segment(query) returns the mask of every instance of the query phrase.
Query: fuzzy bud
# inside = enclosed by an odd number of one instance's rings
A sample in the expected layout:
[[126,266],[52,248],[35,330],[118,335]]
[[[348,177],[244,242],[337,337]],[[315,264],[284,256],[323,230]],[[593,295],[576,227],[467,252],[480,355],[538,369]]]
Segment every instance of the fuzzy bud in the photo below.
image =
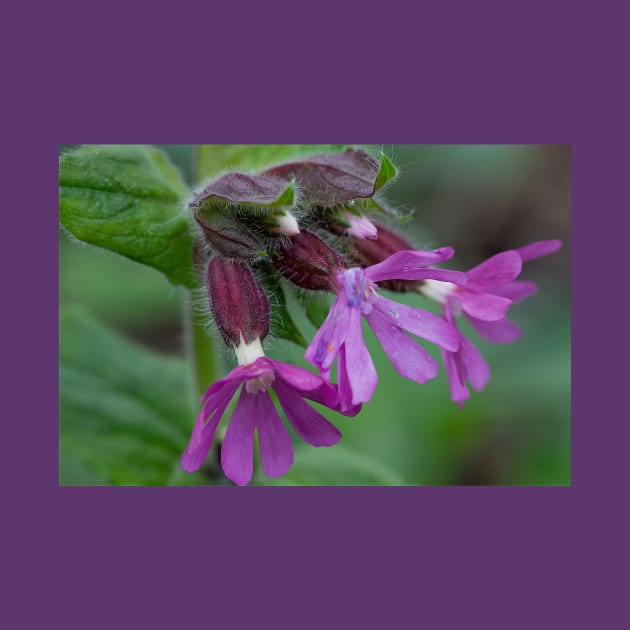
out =
[[286,239],[279,251],[273,257],[273,263],[283,276],[299,287],[311,290],[324,290],[334,292],[338,289],[336,275],[345,269],[344,261],[334,250],[316,235],[307,231],[302,231],[301,233]]
[[382,183],[379,179],[381,172],[379,162],[365,151],[358,149],[348,149],[344,151],[312,156],[295,161],[278,165],[266,170],[262,175],[287,180],[294,179],[299,187],[303,201],[311,207],[318,206],[328,208],[337,206],[355,199],[371,198]]
[[206,283],[212,313],[223,338],[226,344],[236,348],[244,343],[249,344],[257,339],[263,340],[269,332],[270,312],[269,302],[261,286],[246,263],[221,257],[213,257],[208,264]]
[[194,269],[200,278],[203,278],[207,263],[207,253],[204,246],[205,244],[203,238],[195,238],[193,245],[193,250],[192,257]]
[[195,211],[194,217],[197,223],[201,228],[205,237],[215,250],[223,256],[230,258],[249,259],[257,258],[265,248],[253,234],[247,230],[243,224],[236,218],[215,209]]

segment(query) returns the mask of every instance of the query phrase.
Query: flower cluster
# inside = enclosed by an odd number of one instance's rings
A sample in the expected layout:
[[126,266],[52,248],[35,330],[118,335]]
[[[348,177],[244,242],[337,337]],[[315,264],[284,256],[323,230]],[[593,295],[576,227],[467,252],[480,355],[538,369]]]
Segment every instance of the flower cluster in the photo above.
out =
[[[271,396],[272,391],[297,435],[312,446],[331,446],[341,438],[341,432],[306,400],[347,416],[355,416],[374,394],[379,378],[363,338],[362,319],[366,320],[396,370],[403,377],[422,384],[436,376],[440,367],[428,351],[407,333],[439,346],[453,401],[460,405],[469,397],[468,382],[477,392],[486,386],[490,375],[488,364],[474,344],[459,331],[456,321],[463,314],[481,337],[496,344],[514,341],[522,334],[516,324],[506,318],[510,305],[536,292],[534,283],[517,280],[524,262],[557,251],[560,241],[543,241],[498,254],[467,272],[436,267],[454,256],[451,246],[428,251],[417,250],[394,230],[366,215],[391,212],[379,191],[396,173],[388,158],[377,159],[362,150],[350,149],[343,152],[316,156],[274,167],[257,174],[228,173],[211,182],[190,201],[190,210],[200,230],[195,249],[195,266],[204,278],[213,319],[226,345],[233,349],[238,365],[224,378],[212,384],[201,400],[203,405],[181,463],[186,472],[197,470],[206,458],[222,416],[239,388],[240,392],[220,450],[224,474],[236,484],[247,485],[253,474],[254,438],[257,431],[263,472],[270,477],[286,474],[293,461],[292,441]],[[286,327],[274,331],[274,321],[290,321],[278,276],[283,276],[307,300],[320,291],[336,296],[327,315],[306,349],[305,360],[317,369],[319,374],[266,357],[262,346],[270,331],[289,338]],[[442,305],[440,315],[383,297],[382,290],[401,292],[413,291]],[[336,363],[336,383],[330,376]]]

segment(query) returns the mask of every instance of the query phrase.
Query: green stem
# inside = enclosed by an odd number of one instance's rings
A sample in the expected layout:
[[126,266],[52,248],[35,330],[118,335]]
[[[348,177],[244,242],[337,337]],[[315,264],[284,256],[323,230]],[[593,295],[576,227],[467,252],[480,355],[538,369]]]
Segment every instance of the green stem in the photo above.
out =
[[[219,378],[221,366],[218,357],[214,339],[208,335],[205,329],[206,322],[195,309],[193,305],[193,296],[191,293],[187,302],[186,311],[186,325],[187,353],[193,369],[192,390],[195,400],[195,409],[198,405],[198,398],[204,393],[211,383]],[[197,185],[208,174],[204,173],[205,166],[200,159],[198,146],[193,157],[193,168],[194,178]]]
[[186,309],[187,353],[192,364],[193,372],[192,387],[195,400],[195,407],[197,406],[199,397],[204,393],[211,383],[219,378],[219,368],[214,340],[208,335],[204,328],[204,323],[189,300]]

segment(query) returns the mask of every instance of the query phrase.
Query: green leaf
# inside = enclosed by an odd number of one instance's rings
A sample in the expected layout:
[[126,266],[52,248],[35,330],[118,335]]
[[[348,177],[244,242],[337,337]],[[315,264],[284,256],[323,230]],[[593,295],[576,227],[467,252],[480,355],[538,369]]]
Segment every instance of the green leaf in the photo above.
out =
[[192,238],[189,220],[183,209],[185,200],[189,192],[179,173],[162,152],[152,146],[124,145],[86,145],[78,149],[61,155],[59,179],[60,193],[60,219],[63,226],[78,239],[87,243],[110,250],[163,272],[172,283],[195,287],[196,281],[192,263]]
[[295,452],[294,463],[286,475],[280,478],[267,478],[261,471],[257,472],[254,481],[254,485],[327,486],[399,486],[406,485],[403,479],[398,474],[387,467],[343,446],[338,444],[328,448],[298,447]]
[[287,340],[300,346],[306,348],[308,344],[306,340],[293,320],[289,312],[287,305],[283,287],[279,277],[269,265],[265,264],[259,264],[256,268],[260,279],[263,283],[272,306],[272,310],[271,331],[273,335]]
[[273,206],[274,207],[292,206],[294,202],[295,196],[295,181],[291,180],[289,184],[274,203]]
[[386,155],[382,152],[379,171],[376,180],[374,188],[377,191],[396,177],[397,171],[394,165]]
[[306,315],[310,322],[317,328],[318,328],[322,325],[328,314],[330,309],[330,299],[328,295],[320,294],[315,294],[304,297]]
[[[158,355],[133,344],[108,329],[81,310],[67,309],[60,314],[60,484],[65,485],[120,484],[125,485],[162,485],[177,477],[180,457],[187,444],[197,412],[189,405],[190,395],[187,367],[181,359]],[[191,484],[200,483],[203,475],[190,480]]]
[[80,459],[76,457],[72,452],[68,453],[64,448],[60,448],[60,485],[88,485],[92,486],[101,485],[107,485],[107,481],[101,476],[96,473]]

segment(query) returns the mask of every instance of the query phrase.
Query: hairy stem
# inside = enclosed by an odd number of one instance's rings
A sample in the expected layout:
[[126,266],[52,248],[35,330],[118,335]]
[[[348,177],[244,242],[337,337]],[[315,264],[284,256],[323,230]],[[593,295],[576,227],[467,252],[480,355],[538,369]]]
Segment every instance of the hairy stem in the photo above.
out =
[[210,384],[219,378],[219,368],[214,340],[204,331],[204,323],[189,299],[186,309],[185,317],[186,321],[187,353],[192,365],[193,380],[192,387],[195,400],[195,407],[198,407],[198,399],[206,390]]
[[[194,294],[190,293],[186,309],[186,324],[187,352],[193,367],[193,392],[196,399],[194,404],[198,406],[198,399],[206,390],[210,384],[220,377],[221,366],[214,340],[205,330],[206,320],[194,307]],[[200,147],[196,146],[193,156],[193,177],[197,187],[208,175],[207,166],[200,157]]]

